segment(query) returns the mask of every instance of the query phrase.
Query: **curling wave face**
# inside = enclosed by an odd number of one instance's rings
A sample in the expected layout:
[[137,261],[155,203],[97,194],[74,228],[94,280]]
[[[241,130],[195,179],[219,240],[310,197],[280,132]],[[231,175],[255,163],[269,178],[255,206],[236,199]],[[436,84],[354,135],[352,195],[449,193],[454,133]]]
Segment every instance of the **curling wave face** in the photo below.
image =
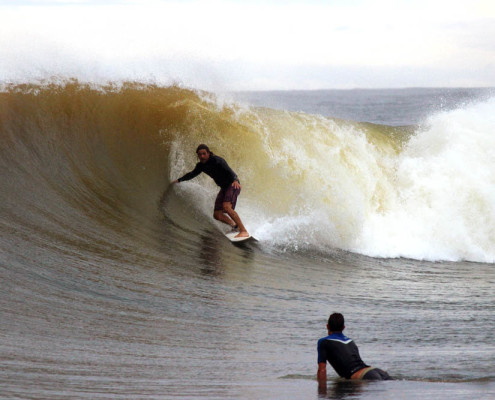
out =
[[6,218],[3,223],[15,231],[17,225],[31,226],[32,230],[79,239],[89,234],[105,236],[94,224],[111,231],[126,224],[141,232],[143,242],[153,237],[156,226],[149,222],[163,216],[175,224],[193,232],[204,224],[220,229],[211,218],[212,206],[217,189],[205,176],[167,190],[169,182],[195,166],[194,150],[198,143],[206,142],[213,151],[226,159],[242,180],[243,189],[237,208],[249,229],[260,241],[283,250],[315,249],[322,251],[341,249],[377,257],[405,257],[434,260],[465,260],[491,262],[495,261],[495,209],[493,133],[495,126],[494,99],[433,115],[420,127],[398,128],[339,120],[301,113],[249,107],[223,101],[210,94],[177,87],[162,87],[132,83],[94,87],[73,81],[60,84],[7,86],[0,94],[1,176],[1,208]]

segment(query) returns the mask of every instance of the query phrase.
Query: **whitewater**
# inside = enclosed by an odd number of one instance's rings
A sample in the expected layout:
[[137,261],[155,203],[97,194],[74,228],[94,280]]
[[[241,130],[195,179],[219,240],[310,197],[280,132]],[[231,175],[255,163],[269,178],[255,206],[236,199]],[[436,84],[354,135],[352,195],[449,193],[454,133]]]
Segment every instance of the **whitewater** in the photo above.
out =
[[392,167],[394,172],[392,180],[396,189],[388,199],[391,205],[380,212],[373,212],[363,226],[363,244],[357,249],[374,256],[398,256],[436,260],[468,260],[486,262],[494,262],[493,245],[494,213],[493,170],[494,154],[490,149],[494,139],[492,133],[495,126],[494,110],[495,102],[493,98],[485,102],[467,105],[463,108],[430,116],[410,139]]

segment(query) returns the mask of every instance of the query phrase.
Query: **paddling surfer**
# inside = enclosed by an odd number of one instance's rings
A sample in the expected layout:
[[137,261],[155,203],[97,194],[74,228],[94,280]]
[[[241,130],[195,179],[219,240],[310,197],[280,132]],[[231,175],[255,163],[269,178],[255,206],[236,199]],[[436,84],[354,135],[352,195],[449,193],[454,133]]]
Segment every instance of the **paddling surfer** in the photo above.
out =
[[237,176],[224,159],[214,154],[210,150],[206,144],[201,144],[196,148],[196,153],[199,160],[194,169],[180,178],[172,182],[174,184],[192,179],[203,172],[210,176],[220,188],[220,190],[216,198],[214,208],[214,218],[219,221],[231,226],[235,230],[239,230],[238,238],[250,236],[235,209],[237,198],[241,190],[240,182]]
[[332,313],[329,318],[327,325],[328,335],[318,341],[318,366],[317,377],[320,388],[326,388],[326,362],[328,361],[340,376],[347,379],[378,380],[390,380],[392,379],[387,372],[380,369],[371,367],[365,364],[360,357],[357,345],[349,338],[345,336],[342,332],[345,328],[343,315],[339,313]]

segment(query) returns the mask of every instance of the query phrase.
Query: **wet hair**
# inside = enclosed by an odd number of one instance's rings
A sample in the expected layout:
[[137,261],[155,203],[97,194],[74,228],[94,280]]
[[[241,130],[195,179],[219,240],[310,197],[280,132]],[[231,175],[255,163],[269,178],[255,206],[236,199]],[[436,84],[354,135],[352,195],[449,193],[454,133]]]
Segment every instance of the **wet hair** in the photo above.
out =
[[328,320],[328,324],[330,331],[335,332],[341,332],[344,328],[344,316],[340,313],[335,313],[331,314]]
[[211,153],[210,149],[209,148],[206,144],[201,144],[197,147],[196,151],[196,155],[200,150],[205,150],[209,153]]

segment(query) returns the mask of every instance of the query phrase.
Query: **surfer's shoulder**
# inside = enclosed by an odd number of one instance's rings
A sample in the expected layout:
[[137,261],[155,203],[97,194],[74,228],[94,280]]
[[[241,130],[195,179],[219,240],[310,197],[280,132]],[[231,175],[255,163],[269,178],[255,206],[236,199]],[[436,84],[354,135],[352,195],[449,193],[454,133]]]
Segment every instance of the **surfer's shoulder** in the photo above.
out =
[[318,341],[318,343],[326,341],[331,341],[340,342],[346,344],[352,342],[352,339],[342,334],[340,334],[334,333],[330,335],[322,338]]

